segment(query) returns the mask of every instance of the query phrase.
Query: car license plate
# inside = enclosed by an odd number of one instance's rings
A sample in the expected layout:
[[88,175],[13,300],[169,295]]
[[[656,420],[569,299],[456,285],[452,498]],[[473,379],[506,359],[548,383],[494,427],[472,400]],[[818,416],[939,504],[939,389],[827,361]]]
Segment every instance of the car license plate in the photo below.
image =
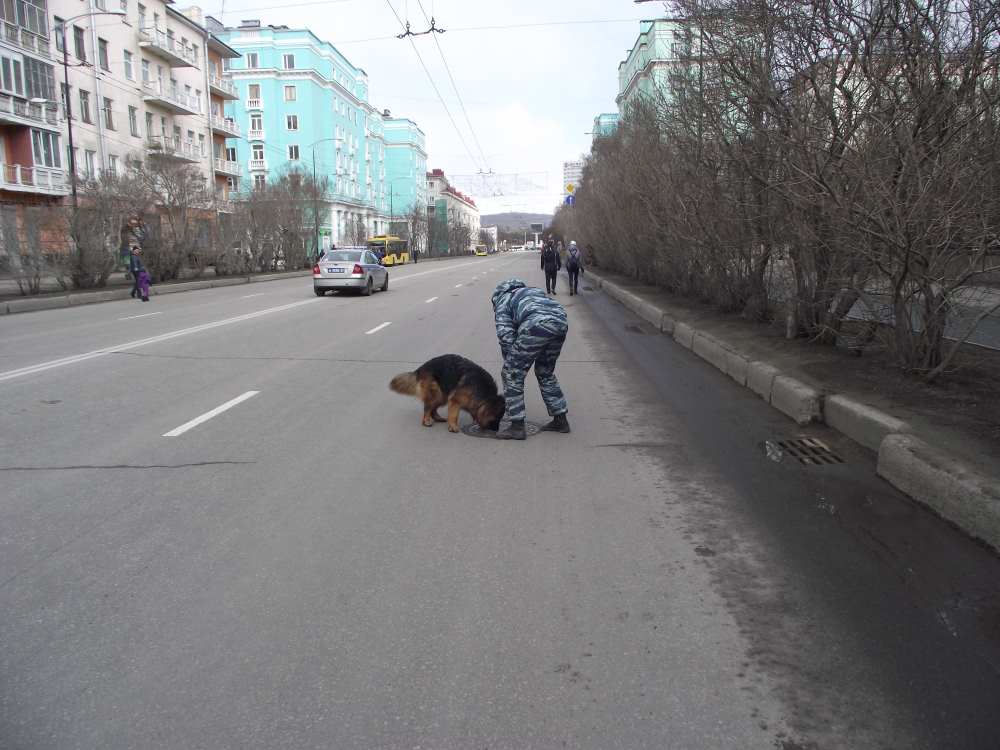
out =
[[328,271],[330,273],[344,273],[344,269],[340,268],[329,268]]

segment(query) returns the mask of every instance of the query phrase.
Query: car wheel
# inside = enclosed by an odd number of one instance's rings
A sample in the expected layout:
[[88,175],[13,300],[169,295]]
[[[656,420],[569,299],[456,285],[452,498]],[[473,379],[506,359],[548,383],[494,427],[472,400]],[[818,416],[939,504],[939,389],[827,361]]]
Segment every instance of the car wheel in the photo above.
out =
[[325,296],[325,290],[322,289],[314,288],[314,292],[316,296],[321,297]]
[[384,281],[379,290],[383,292],[388,291],[389,285],[389,274],[386,272]]
[[368,277],[366,285],[362,293],[363,296],[371,296],[373,289],[373,285],[371,277]]

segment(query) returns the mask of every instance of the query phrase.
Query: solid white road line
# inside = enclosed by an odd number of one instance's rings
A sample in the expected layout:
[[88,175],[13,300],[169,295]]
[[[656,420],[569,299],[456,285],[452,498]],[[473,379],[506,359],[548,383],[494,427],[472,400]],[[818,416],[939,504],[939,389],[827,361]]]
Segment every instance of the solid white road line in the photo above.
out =
[[123,317],[118,319],[120,321],[141,318],[162,314],[162,311],[158,312],[155,312],[144,314]]
[[199,416],[164,434],[163,437],[176,437],[203,423],[258,394],[260,391],[249,391]]
[[391,321],[383,322],[383,323],[368,331],[366,331],[366,335],[373,334],[385,328],[390,325],[391,325]]
[[246,299],[254,297],[261,296],[265,295],[267,293],[255,293],[253,294],[245,295],[241,296],[241,299]]
[[95,350],[81,354],[63,358],[5,372],[0,372],[0,382],[41,372],[60,367],[85,361],[111,353],[126,351],[175,338],[216,328],[313,303],[319,302],[319,298],[313,298],[216,321],[118,345]]
[[437,295],[426,300],[425,299],[425,303],[430,303],[438,299]]

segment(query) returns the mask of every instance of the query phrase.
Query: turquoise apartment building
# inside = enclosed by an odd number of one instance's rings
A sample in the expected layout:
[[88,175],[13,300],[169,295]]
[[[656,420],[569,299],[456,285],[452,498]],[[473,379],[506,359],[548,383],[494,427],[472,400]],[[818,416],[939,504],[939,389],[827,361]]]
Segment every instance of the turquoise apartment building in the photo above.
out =
[[370,105],[367,74],[332,46],[309,31],[281,26],[262,26],[259,21],[250,20],[216,33],[220,38],[241,54],[228,68],[241,98],[227,105],[227,115],[239,122],[245,135],[226,155],[241,164],[241,187],[251,190],[294,169],[312,174],[314,159],[317,178],[328,180],[327,197],[320,219],[320,242],[323,249],[355,240],[353,228],[363,223],[366,236],[386,233],[393,215],[402,217],[414,203],[424,205],[426,156],[423,132],[410,119],[392,117]]
[[616,101],[621,116],[627,116],[630,107],[643,97],[654,99],[663,97],[669,100],[671,95],[670,75],[688,66],[692,52],[692,35],[690,25],[676,20],[660,19],[641,21],[639,34],[635,43],[619,66],[619,91]]
[[616,112],[612,113],[602,113],[595,116],[592,129],[592,140],[613,135],[616,131],[620,120],[620,114]]

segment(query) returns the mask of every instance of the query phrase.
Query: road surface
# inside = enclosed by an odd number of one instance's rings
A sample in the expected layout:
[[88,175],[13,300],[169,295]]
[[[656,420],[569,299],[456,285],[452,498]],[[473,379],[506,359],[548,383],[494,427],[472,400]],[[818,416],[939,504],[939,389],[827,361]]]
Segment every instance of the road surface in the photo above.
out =
[[[1000,564],[997,557],[904,498],[874,476],[874,456],[818,426],[804,431],[597,292],[564,296],[572,328],[557,370],[570,402],[571,435],[542,434],[508,444],[420,426],[420,403],[388,391],[389,378],[441,353],[460,352],[500,374],[489,297],[496,282],[514,275],[540,284],[536,255],[516,254],[421,264],[392,271],[390,292],[367,297],[313,297],[309,278],[227,288],[4,317],[0,330],[0,748],[596,748],[991,748],[1000,736]],[[805,434],[824,439],[845,463],[818,467],[768,459],[764,443]],[[528,419],[545,419],[536,384],[528,378]]]

